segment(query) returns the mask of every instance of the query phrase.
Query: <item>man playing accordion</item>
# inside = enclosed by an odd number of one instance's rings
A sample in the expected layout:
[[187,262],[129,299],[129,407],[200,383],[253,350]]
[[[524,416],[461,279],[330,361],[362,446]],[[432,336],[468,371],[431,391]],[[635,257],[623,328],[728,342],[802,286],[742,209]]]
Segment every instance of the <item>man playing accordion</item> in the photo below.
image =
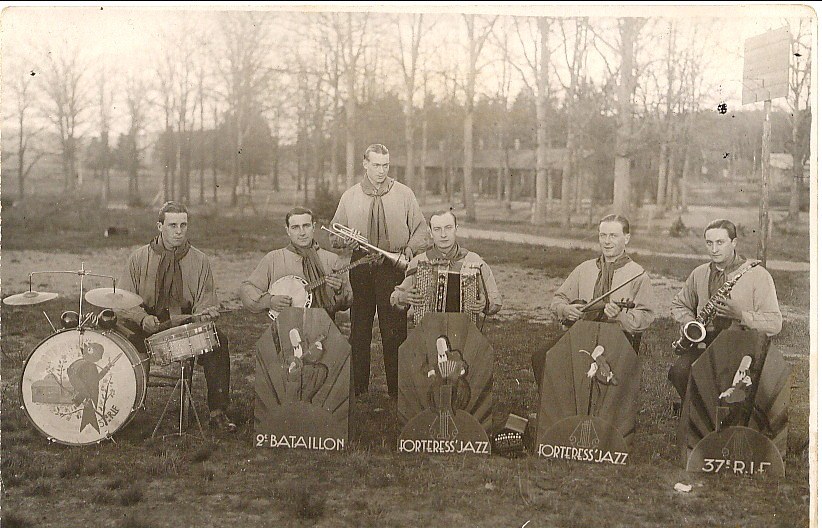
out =
[[[443,298],[434,300],[434,305],[439,305],[442,309],[432,306],[430,311],[460,311],[475,315],[482,313],[489,315],[497,314],[502,306],[502,300],[490,268],[480,256],[461,247],[457,240],[457,219],[450,211],[432,214],[429,223],[429,229],[434,243],[433,247],[412,259],[408,267],[404,281],[396,287],[390,298],[391,305],[402,310],[412,305],[415,310],[426,311],[426,301],[436,296],[436,292],[428,291],[421,291],[418,273],[422,266],[433,264],[447,268],[448,284],[443,285]],[[463,286],[462,278],[471,274],[472,269],[476,275],[468,279],[476,281],[469,294]],[[432,283],[427,285],[427,289],[437,288],[436,281],[425,281]],[[420,313],[415,313],[415,322],[421,318]]]

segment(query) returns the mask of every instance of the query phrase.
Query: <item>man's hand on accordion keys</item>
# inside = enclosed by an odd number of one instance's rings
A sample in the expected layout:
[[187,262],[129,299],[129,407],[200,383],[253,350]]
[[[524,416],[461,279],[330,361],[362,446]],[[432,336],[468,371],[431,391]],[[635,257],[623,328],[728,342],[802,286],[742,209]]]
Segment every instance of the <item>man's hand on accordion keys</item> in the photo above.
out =
[[424,297],[415,286],[406,291],[406,290],[397,289],[397,300],[399,305],[404,306],[418,306],[424,304]]
[[485,310],[486,306],[486,299],[484,294],[480,294],[479,299],[472,297],[465,299],[464,304],[467,311],[474,314],[480,314]]

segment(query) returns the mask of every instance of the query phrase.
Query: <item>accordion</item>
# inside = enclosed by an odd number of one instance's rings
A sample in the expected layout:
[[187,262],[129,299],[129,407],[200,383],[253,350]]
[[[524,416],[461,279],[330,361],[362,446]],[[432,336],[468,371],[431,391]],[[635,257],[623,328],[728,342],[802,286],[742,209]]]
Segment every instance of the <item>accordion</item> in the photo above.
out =
[[466,265],[459,271],[450,271],[450,261],[446,260],[419,261],[415,277],[415,287],[424,298],[423,304],[414,307],[413,317],[415,326],[419,325],[423,317],[429,312],[463,312],[468,313],[473,323],[477,324],[477,314],[468,312],[466,304],[467,299],[481,299],[482,289],[480,269],[479,265]]

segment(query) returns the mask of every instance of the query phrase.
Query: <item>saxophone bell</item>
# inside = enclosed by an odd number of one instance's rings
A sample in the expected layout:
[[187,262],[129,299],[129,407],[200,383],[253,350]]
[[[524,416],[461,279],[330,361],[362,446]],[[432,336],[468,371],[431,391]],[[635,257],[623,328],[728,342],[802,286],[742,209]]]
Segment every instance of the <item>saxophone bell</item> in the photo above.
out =
[[692,321],[683,326],[682,333],[685,338],[692,343],[696,344],[702,342],[706,336],[706,329],[704,325],[697,321]]
[[672,343],[673,352],[677,355],[681,355],[690,350],[699,343],[701,343],[705,338],[707,334],[704,324],[698,321],[691,321],[682,327],[680,337]]

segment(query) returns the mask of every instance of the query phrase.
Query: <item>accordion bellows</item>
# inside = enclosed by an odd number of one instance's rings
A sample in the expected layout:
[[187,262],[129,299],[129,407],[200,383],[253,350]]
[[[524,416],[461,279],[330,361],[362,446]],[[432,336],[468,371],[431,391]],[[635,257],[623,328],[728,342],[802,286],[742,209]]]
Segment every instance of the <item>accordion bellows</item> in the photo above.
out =
[[475,325],[477,321],[477,314],[468,312],[465,301],[470,298],[479,299],[480,291],[480,267],[473,265],[466,266],[459,272],[450,271],[450,260],[433,260],[431,261],[420,261],[416,270],[415,287],[424,298],[423,304],[414,307],[413,317],[415,326],[418,326],[425,315],[432,312],[446,313],[446,303],[448,292],[448,280],[449,274],[458,274],[460,291],[459,300],[459,311],[467,313]]

